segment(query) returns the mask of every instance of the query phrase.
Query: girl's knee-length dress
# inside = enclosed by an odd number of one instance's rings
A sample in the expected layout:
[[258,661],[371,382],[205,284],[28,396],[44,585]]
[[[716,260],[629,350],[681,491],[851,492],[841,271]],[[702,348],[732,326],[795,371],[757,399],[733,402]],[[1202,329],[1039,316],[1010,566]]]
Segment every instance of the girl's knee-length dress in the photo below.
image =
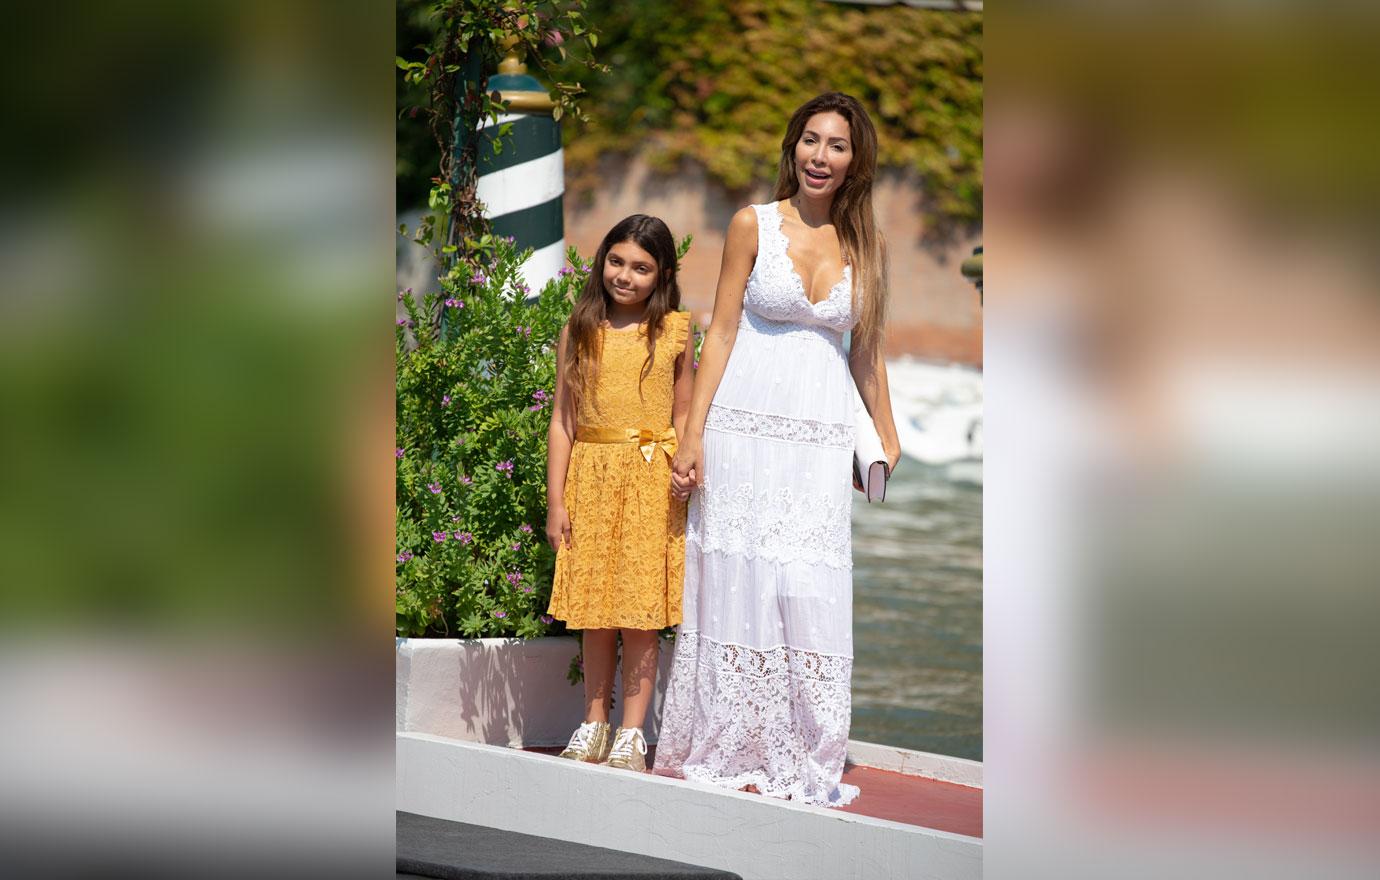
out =
[[[573,448],[563,497],[571,520],[573,547],[559,549],[549,612],[573,629],[624,628],[652,630],[677,625],[682,619],[686,504],[670,498],[672,447],[657,441],[671,428],[675,360],[684,352],[691,316],[684,311],[666,314],[649,375],[638,382],[648,355],[645,326],[624,330],[601,329],[601,354],[592,392],[583,396],[578,407],[576,439]],[[610,437],[630,432],[638,439],[608,442]]]
[[789,258],[776,204],[757,205],[758,253],[747,285],[737,338],[705,423],[703,484],[691,497],[687,530],[685,607],[667,687],[655,772],[735,788],[754,783],[763,794],[821,805],[843,805],[857,795],[857,787],[840,784],[850,723],[852,647],[851,466],[854,437],[854,390],[841,337],[854,325],[849,270],[824,300],[812,306]]

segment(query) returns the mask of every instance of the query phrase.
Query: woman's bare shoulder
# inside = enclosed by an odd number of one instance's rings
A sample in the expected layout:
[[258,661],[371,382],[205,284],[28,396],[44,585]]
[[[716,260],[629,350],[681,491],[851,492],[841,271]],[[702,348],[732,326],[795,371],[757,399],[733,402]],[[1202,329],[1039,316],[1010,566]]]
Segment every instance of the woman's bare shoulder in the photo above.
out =
[[726,248],[732,248],[737,251],[745,251],[750,254],[755,255],[757,248],[757,239],[758,223],[757,214],[753,206],[749,205],[738,210],[731,219],[726,234]]
[[728,233],[741,232],[756,232],[758,222],[757,213],[754,205],[748,205],[735,212],[730,221],[728,228]]

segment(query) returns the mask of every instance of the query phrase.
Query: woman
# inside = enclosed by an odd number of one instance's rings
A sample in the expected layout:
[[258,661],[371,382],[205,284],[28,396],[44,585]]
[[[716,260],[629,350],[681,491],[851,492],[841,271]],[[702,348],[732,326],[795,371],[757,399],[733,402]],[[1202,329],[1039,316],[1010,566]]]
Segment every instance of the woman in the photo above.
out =
[[[814,804],[839,806],[857,796],[856,787],[840,785],[850,722],[851,639],[851,467],[854,438],[854,381],[878,429],[892,468],[900,458],[880,344],[887,297],[884,248],[875,226],[871,197],[877,146],[875,131],[862,106],[850,96],[831,92],[807,102],[793,114],[784,137],[774,202],[741,209],[730,222],[711,324],[706,332],[686,427],[672,467],[678,493],[692,493],[687,533],[684,615],[668,685],[656,765],[657,772]],[[845,353],[843,336],[852,330],[851,348]]]

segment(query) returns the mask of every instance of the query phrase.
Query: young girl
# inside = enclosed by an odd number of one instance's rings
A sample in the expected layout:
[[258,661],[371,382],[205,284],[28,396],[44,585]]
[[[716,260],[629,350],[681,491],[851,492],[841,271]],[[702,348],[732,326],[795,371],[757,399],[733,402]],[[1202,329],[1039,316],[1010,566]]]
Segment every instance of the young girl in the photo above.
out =
[[[684,561],[685,502],[671,498],[671,457],[687,410],[692,386],[693,351],[688,313],[679,312],[675,243],[664,221],[645,215],[633,215],[616,224],[599,246],[589,278],[560,337],[556,394],[549,434],[547,538],[558,553],[549,613],[582,632],[586,714],[561,757],[644,771],[646,748],[642,727],[653,692],[658,663],[658,630],[681,622]],[[611,738],[608,720],[619,633],[623,643],[623,724]]]

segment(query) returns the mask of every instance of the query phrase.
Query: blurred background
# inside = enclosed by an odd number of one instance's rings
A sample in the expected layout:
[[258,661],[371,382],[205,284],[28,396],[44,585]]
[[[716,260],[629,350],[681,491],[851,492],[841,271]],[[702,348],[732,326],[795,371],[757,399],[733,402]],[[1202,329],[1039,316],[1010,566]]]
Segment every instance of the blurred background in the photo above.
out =
[[1380,510],[1380,298],[1377,294],[1377,79],[1372,59],[1378,23],[1373,4],[1022,4],[1003,9],[988,25],[985,245],[993,297],[986,310],[985,729],[987,872],[1001,877],[1372,877],[1380,873],[1380,739],[1377,532]]
[[391,327],[388,309],[374,304],[392,284],[392,9],[372,2],[20,3],[7,8],[1,80],[7,121],[0,228],[0,675],[0,875],[237,876],[278,874],[372,876],[392,873],[392,610],[385,589],[392,576]]

